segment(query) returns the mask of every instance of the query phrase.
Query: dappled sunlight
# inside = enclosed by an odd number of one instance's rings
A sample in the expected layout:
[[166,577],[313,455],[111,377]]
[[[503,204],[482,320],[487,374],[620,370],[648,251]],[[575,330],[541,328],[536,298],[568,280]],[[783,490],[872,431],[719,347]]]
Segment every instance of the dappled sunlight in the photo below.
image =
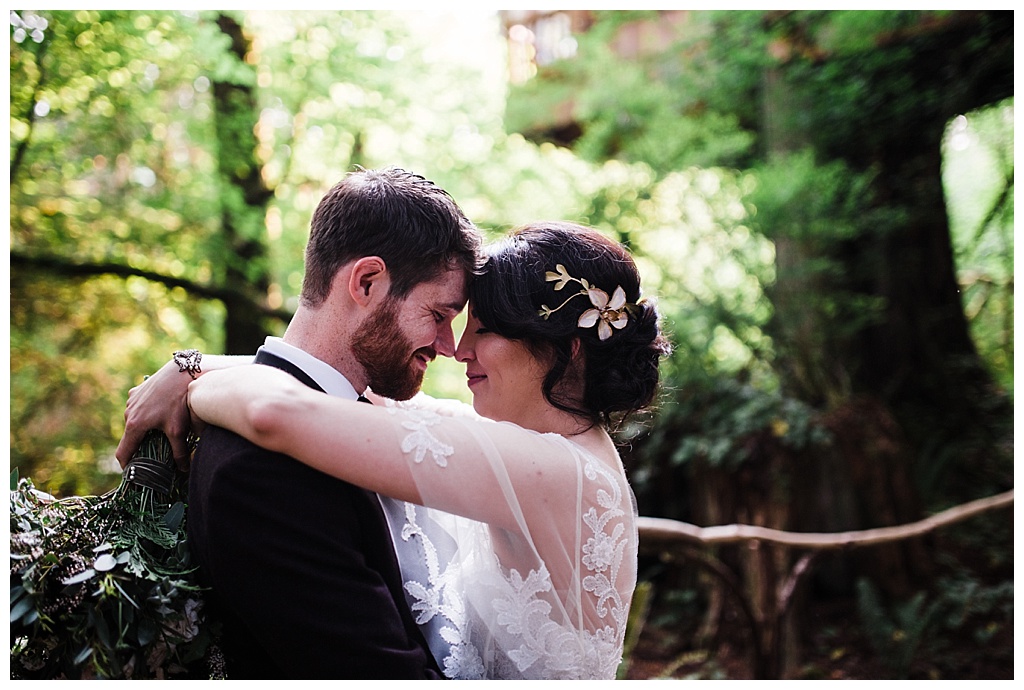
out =
[[[630,250],[675,351],[661,363],[662,391],[650,417],[622,429],[623,453],[641,509],[699,522],[748,521],[785,529],[866,528],[925,516],[959,501],[1013,486],[1015,188],[1012,13],[942,11],[468,10],[18,11],[10,12],[10,465],[55,494],[96,493],[117,483],[111,455],[123,429],[126,392],[182,348],[223,353],[231,336],[239,354],[255,351],[265,334],[281,336],[298,304],[311,216],[327,189],[354,169],[399,166],[424,176],[448,191],[489,241],[534,220],[565,220],[593,227]],[[1012,639],[1012,602],[1004,601],[1013,552],[1002,520],[944,534],[923,556],[914,542],[864,556],[844,552],[822,569],[821,586],[793,598],[795,627],[829,587],[853,597],[855,575],[892,585],[888,602],[828,602],[846,608],[793,644],[812,660],[793,675],[886,673],[864,640],[893,640],[910,674],[971,674],[967,650],[998,670]],[[646,621],[640,654],[672,675],[743,675],[752,645],[722,593],[693,573],[693,563],[651,556],[657,615]],[[888,626],[925,586],[936,605],[977,606],[977,612],[923,621],[917,648],[900,647]],[[471,402],[464,364],[440,356],[426,369],[424,392]],[[747,566],[737,586],[773,590],[791,563],[769,563],[753,548],[730,554]]]

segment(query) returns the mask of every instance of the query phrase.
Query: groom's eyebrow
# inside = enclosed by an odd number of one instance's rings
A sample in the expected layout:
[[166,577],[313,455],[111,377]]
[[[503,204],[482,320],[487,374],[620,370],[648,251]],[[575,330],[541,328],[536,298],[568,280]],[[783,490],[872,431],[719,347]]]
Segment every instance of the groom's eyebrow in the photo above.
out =
[[456,315],[464,309],[467,302],[464,301],[460,302],[453,302],[444,304],[439,306],[440,309],[448,310],[449,311]]

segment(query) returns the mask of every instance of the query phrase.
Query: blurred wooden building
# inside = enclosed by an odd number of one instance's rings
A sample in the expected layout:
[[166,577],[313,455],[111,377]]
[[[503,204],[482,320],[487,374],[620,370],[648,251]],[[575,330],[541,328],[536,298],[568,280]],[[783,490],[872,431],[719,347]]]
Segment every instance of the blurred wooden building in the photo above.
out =
[[[519,115],[510,118],[509,126],[533,141],[547,141],[561,145],[569,145],[580,136],[581,129],[574,115],[574,100],[570,92],[555,103],[538,103],[532,108],[530,82],[558,79],[558,62],[576,59],[578,46],[577,37],[587,32],[594,23],[594,10],[501,10],[499,14],[508,47],[509,81],[513,88],[510,95],[511,111]],[[628,21],[619,26],[608,45],[613,53],[625,60],[634,60],[663,51],[677,39],[680,26],[688,20],[690,10],[651,10],[651,16]],[[521,114],[528,111],[530,116],[524,119]]]

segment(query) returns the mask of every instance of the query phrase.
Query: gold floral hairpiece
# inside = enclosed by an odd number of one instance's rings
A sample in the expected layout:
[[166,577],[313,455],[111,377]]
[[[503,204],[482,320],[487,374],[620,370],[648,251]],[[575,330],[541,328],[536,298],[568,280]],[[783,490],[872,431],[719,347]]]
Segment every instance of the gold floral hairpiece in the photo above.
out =
[[546,282],[555,282],[554,291],[561,291],[570,282],[580,283],[582,289],[568,297],[558,307],[552,308],[543,303],[537,314],[546,320],[575,297],[585,295],[589,297],[592,307],[581,314],[577,322],[578,327],[589,328],[597,324],[599,340],[605,341],[613,334],[613,329],[622,329],[627,325],[630,312],[636,308],[635,304],[627,303],[625,292],[621,286],[617,286],[610,297],[607,292],[590,284],[586,279],[579,279],[571,276],[563,264],[556,264],[556,271],[546,271],[545,276]]

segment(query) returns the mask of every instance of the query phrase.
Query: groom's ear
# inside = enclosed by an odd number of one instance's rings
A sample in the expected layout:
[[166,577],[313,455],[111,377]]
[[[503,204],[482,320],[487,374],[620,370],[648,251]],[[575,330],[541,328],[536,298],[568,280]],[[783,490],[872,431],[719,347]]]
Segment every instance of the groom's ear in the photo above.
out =
[[348,278],[347,289],[352,300],[361,306],[368,307],[382,300],[389,293],[391,281],[386,264],[380,257],[374,256],[360,258],[354,262]]

